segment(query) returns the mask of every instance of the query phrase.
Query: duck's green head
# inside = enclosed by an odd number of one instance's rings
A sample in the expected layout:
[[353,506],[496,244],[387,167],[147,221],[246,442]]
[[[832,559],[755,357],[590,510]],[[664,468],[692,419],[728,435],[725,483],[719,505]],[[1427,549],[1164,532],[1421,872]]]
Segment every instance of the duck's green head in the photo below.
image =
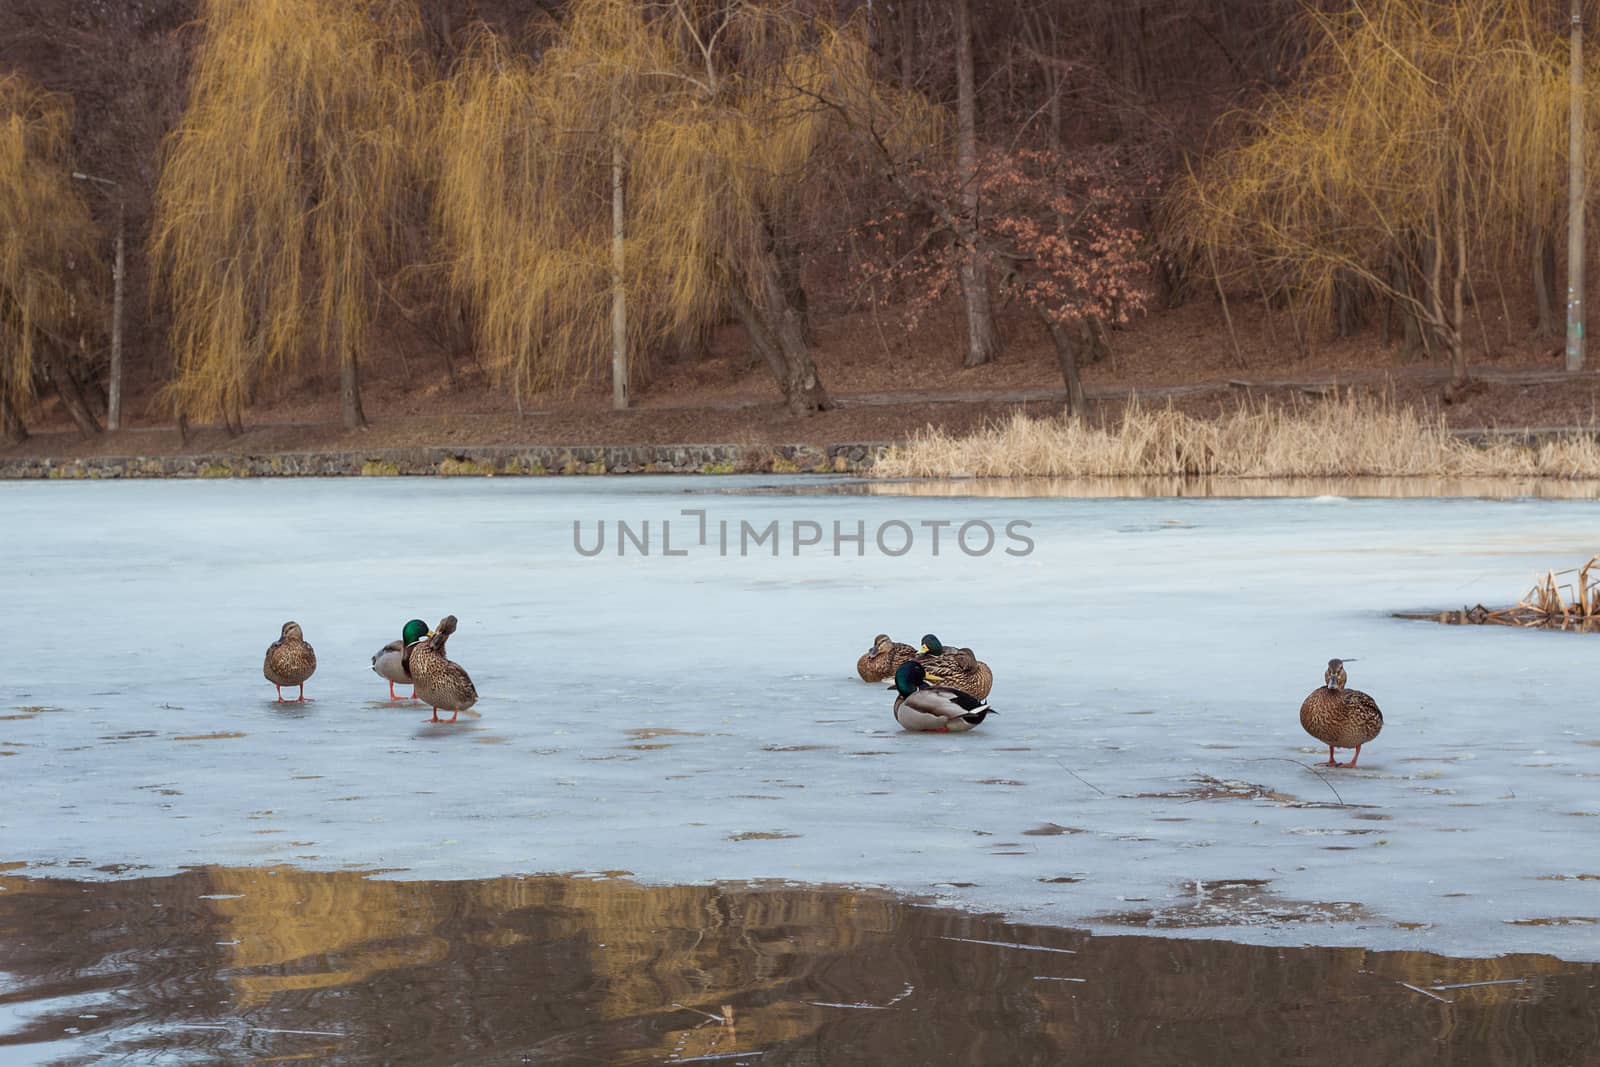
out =
[[403,645],[408,646],[428,636],[428,627],[424,621],[417,619],[412,619],[406,623],[403,629]]
[[894,688],[903,696],[908,696],[919,689],[925,682],[925,672],[922,665],[913,660],[908,660],[900,665],[896,672],[894,685],[889,688]]
[[921,640],[921,646],[920,651],[924,653],[936,655],[943,653],[944,647],[938,638],[932,634],[925,634]]

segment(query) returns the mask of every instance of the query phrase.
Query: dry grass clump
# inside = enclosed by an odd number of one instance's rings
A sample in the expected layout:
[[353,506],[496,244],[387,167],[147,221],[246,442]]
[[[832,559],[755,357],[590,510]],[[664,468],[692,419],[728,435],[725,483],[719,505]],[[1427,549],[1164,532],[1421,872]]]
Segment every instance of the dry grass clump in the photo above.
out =
[[1246,404],[1215,419],[1192,417],[1172,408],[1148,409],[1130,405],[1117,425],[1097,425],[1064,417],[1035,418],[1019,415],[965,437],[955,437],[933,427],[886,451],[871,471],[878,477],[1071,477],[1216,476],[1275,478],[1346,477],[1600,477],[1600,442],[1579,434],[1530,447],[1510,441],[1477,445],[1452,434],[1444,423],[1388,401],[1347,395],[1312,405]]

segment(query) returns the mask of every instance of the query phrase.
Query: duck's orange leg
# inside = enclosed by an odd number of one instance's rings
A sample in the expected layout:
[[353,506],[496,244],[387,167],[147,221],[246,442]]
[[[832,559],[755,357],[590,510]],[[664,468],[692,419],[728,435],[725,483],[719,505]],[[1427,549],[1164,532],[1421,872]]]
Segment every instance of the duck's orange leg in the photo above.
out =
[[1341,765],[1350,768],[1355,768],[1357,765],[1357,761],[1362,746],[1357,745],[1351,760],[1346,764]]
[[286,702],[282,696],[281,691],[281,686],[275,685],[275,689],[277,692],[277,697],[276,702],[283,703],[281,702]]
[[303,683],[298,687],[299,693],[296,699],[296,702],[305,702],[304,689]]
[[1343,766],[1336,761],[1334,753],[1334,747],[1330,743],[1329,748],[1329,757],[1327,761],[1317,765],[1332,767]]

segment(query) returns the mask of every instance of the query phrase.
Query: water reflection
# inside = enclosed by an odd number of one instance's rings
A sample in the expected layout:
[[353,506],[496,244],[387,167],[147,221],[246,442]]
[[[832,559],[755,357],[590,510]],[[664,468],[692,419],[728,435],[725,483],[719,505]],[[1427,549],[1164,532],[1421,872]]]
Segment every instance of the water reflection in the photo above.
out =
[[1162,476],[1158,477],[1005,478],[929,479],[839,482],[829,486],[807,485],[805,493],[824,491],[868,495],[942,496],[1016,498],[1046,497],[1091,498],[1196,497],[1257,498],[1338,496],[1384,498],[1459,497],[1494,499],[1600,499],[1600,481],[1547,478],[1444,478],[1422,477],[1267,478]]
[[1348,949],[1296,950],[1136,937],[1102,938],[924,906],[873,891],[789,886],[645,887],[618,880],[549,877],[437,882],[384,881],[351,872],[213,868],[167,877],[91,883],[0,877],[0,1048],[36,1061],[87,1063],[115,1056],[180,1063],[292,1057],[327,1063],[474,1063],[1039,1064],[1069,1062],[1580,1062],[1600,1027],[1599,968],[1535,955],[1472,960]]

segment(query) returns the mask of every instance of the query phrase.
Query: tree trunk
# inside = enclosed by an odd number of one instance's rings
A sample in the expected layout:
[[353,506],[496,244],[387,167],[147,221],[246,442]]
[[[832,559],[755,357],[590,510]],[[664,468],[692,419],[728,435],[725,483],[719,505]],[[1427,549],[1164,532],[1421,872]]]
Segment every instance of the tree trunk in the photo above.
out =
[[774,241],[774,250],[785,301],[788,306],[795,309],[802,334],[808,347],[816,344],[816,337],[810,318],[808,297],[803,284],[798,246],[794,241],[782,242]]
[[8,445],[20,444],[27,439],[28,433],[25,424],[6,396],[0,392],[0,441]]
[[[1428,252],[1427,312],[1431,329],[1424,334],[1424,346],[1428,348],[1428,332],[1432,333],[1449,348],[1449,343],[1446,314],[1444,309],[1442,284],[1444,251],[1444,243],[1442,223],[1436,212],[1432,220],[1432,232]],[[1430,348],[1429,353],[1431,359],[1433,354]]]
[[237,438],[244,434],[244,428],[242,418],[242,403],[236,396],[225,402],[224,415],[224,427],[229,436]]
[[1456,192],[1455,247],[1455,276],[1453,282],[1452,317],[1448,333],[1448,337],[1452,374],[1451,385],[1458,386],[1465,385],[1469,378],[1464,347],[1464,303],[1467,274],[1467,242],[1463,192],[1459,182]]
[[1086,355],[1085,363],[1096,364],[1110,357],[1111,349],[1105,326],[1102,320],[1095,316],[1090,315],[1081,320],[1079,332]]
[[1559,298],[1557,285],[1555,240],[1549,231],[1541,226],[1536,230],[1532,250],[1532,270],[1537,309],[1535,335],[1540,338],[1551,338],[1559,333],[1556,306]]
[[621,143],[613,139],[611,169],[612,201],[612,404],[615,410],[626,410],[629,405],[628,387],[629,378],[627,333],[626,293],[624,281],[625,259],[625,225],[624,166]]
[[988,363],[999,353],[999,343],[993,320],[987,260],[976,239],[980,229],[976,127],[976,90],[970,19],[970,0],[956,0],[957,28],[958,134],[958,172],[961,185],[961,262],[959,271],[968,329],[968,344],[963,366],[972,367]]
[[1570,373],[1584,367],[1586,346],[1584,314],[1586,244],[1585,240],[1584,169],[1584,123],[1582,61],[1582,0],[1572,0],[1570,42],[1571,53],[1569,123],[1568,268],[1567,325],[1565,367]]
[[119,200],[113,271],[113,298],[109,376],[109,394],[107,404],[107,428],[113,432],[121,428],[121,414],[123,363],[123,317],[125,282],[125,213],[123,205]]
[[349,431],[364,430],[369,426],[363,410],[360,392],[358,354],[352,350],[348,350],[341,364],[341,405],[344,428]]
[[915,83],[916,25],[915,11],[911,0],[900,0],[898,8],[900,36],[900,80],[902,88],[910,89]]
[[1365,310],[1362,300],[1362,293],[1355,279],[1349,272],[1340,270],[1334,278],[1334,308],[1337,333],[1340,338],[1348,338],[1356,335],[1365,324]]
[[[1410,254],[1415,245],[1414,237],[1407,235],[1402,237],[1399,246],[1391,250],[1389,269],[1389,287],[1398,297],[1391,297],[1391,310],[1398,310],[1401,317],[1403,337],[1400,353],[1401,362],[1413,362],[1425,354],[1424,335],[1416,310],[1410,299],[1415,297],[1412,265],[1414,257]],[[1385,343],[1388,343],[1389,320],[1386,313],[1385,326]]]
[[1046,84],[1049,94],[1048,107],[1050,142],[1053,147],[1059,148],[1063,143],[1062,73],[1058,66],[1060,52],[1059,43],[1059,34],[1054,12],[1047,14],[1049,35],[1049,61]]
[[784,304],[782,287],[773,279],[757,287],[761,290],[759,298],[753,298],[737,280],[731,287],[730,294],[735,313],[745,328],[755,349],[767,364],[783,394],[788,408],[795,415],[806,416],[831,408],[832,404],[819,380],[795,312]]
[[1223,312],[1237,366],[1243,367],[1246,362],[1237,335],[1225,291],[1221,283],[1216,263],[1214,249],[1208,246],[1207,254],[1213,282]]
[[65,356],[54,342],[46,342],[39,347],[43,350],[47,376],[56,390],[65,408],[83,437],[90,438],[100,433],[102,429],[91,410],[83,389],[72,373]]
[[1036,309],[1048,332],[1054,345],[1067,390],[1068,398],[1067,411],[1072,418],[1084,418],[1087,414],[1087,401],[1082,385],[1073,341],[1067,330],[1042,309]]

